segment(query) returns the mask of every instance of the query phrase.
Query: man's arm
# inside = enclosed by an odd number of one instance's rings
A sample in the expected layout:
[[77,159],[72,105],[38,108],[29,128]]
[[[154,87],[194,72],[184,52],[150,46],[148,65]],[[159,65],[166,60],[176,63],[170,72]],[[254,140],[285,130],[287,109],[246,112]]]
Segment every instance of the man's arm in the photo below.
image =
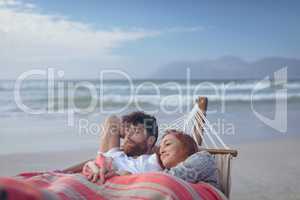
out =
[[106,152],[113,148],[120,148],[120,140],[122,135],[120,129],[121,131],[121,119],[116,116],[111,116],[105,120],[102,130],[100,138],[100,142],[99,151],[104,153],[105,152]]

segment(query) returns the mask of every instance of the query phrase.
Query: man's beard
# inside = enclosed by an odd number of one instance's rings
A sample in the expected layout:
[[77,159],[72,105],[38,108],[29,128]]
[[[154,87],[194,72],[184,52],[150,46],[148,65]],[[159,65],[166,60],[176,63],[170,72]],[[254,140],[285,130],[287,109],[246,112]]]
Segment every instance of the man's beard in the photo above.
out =
[[123,149],[124,153],[128,156],[138,156],[146,153],[148,148],[147,147],[147,142],[145,141],[141,143],[137,143],[131,140],[125,140],[123,147]]

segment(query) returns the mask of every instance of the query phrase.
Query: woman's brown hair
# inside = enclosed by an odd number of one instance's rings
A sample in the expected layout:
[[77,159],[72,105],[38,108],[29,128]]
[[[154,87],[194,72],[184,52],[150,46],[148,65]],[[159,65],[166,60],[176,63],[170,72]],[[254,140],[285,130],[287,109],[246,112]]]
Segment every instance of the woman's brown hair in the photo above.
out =
[[[170,130],[166,130],[165,134],[163,135],[162,139],[166,136],[170,134],[174,135],[180,142],[185,149],[184,149],[186,152],[186,158],[187,158],[191,155],[197,152],[198,151],[198,147],[196,143],[193,138],[189,135],[185,134],[184,132],[173,129],[168,129]],[[160,158],[160,156],[159,149],[156,153],[158,162],[160,165],[162,169],[166,168],[164,167]]]

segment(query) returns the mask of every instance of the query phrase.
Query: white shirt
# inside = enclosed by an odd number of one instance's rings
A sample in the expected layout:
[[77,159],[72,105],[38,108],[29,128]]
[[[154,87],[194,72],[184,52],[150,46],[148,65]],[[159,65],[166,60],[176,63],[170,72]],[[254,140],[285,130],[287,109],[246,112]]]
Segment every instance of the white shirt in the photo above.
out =
[[120,171],[127,171],[134,174],[135,173],[152,172],[156,171],[160,171],[162,170],[157,160],[156,154],[148,155],[142,155],[135,158],[127,156],[123,151],[118,148],[113,148],[108,151],[103,154],[103,155],[107,157],[111,157],[113,160],[112,165],[113,163],[113,167]]

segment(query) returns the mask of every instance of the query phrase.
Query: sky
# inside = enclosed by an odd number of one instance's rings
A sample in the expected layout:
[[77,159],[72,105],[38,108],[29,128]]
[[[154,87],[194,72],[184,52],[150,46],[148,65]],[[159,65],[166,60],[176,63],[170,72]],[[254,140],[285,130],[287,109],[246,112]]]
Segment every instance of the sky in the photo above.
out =
[[98,78],[100,70],[113,69],[120,69],[137,78],[144,77],[162,67],[176,61],[195,61],[203,59],[213,59],[228,55],[236,56],[249,61],[275,56],[300,59],[300,28],[299,24],[300,16],[300,1],[242,0],[206,0],[183,1],[165,0],[127,0],[111,1],[91,0],[87,1],[59,0],[0,0],[0,79],[15,79],[26,71],[34,69],[46,69],[50,67],[64,71],[65,78]]

